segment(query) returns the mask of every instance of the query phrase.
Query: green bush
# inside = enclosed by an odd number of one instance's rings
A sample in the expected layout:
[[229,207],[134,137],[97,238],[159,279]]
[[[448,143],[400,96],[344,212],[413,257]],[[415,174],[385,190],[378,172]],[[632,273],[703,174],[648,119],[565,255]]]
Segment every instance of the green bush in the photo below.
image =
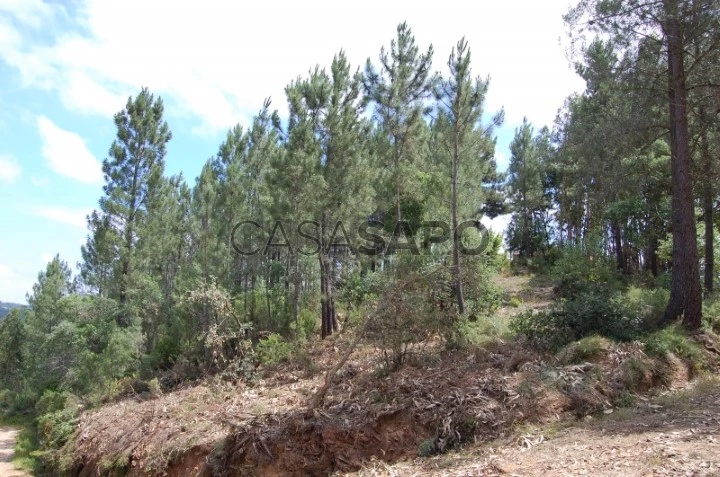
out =
[[568,247],[563,250],[561,256],[557,260],[550,273],[555,285],[555,290],[560,297],[570,299],[584,293],[590,292],[601,295],[610,296],[619,289],[622,283],[620,275],[614,266],[602,253],[588,254],[577,248]]
[[703,319],[712,331],[716,333],[720,333],[720,300],[717,295],[710,299],[706,299],[703,303]]
[[297,323],[291,323],[291,329],[294,333],[293,335],[294,339],[301,341],[305,341],[314,335],[317,327],[318,321],[317,313],[312,310],[304,308],[299,311]]
[[683,359],[691,364],[694,371],[698,371],[704,366],[706,361],[703,352],[698,344],[690,339],[682,328],[676,325],[672,325],[661,330],[656,331],[645,338],[645,353],[650,356],[654,356],[662,359],[666,361],[671,353]]
[[523,305],[523,300],[521,297],[517,296],[511,296],[507,302],[507,305],[514,308],[518,308]]
[[665,309],[669,300],[669,291],[662,289],[655,289],[651,290],[634,286],[630,286],[623,294],[618,297],[618,302],[622,307],[626,315],[635,318],[643,330],[651,330],[658,327],[661,323]]
[[428,341],[432,336],[445,336],[453,327],[458,317],[448,285],[452,279],[441,269],[440,272],[430,275],[412,274],[409,279],[389,287],[380,297],[374,310],[369,312],[370,316],[366,332],[369,339],[379,349],[386,370],[397,370],[403,365],[408,354],[414,347]]
[[259,362],[267,366],[273,366],[283,362],[289,361],[292,354],[292,345],[283,339],[280,335],[273,333],[266,338],[259,341],[255,347],[255,355]]
[[558,301],[546,312],[538,313],[528,312],[520,314],[511,321],[510,330],[524,337],[535,347],[545,350],[555,350],[569,343],[595,334],[622,341],[634,339],[640,331],[640,323],[638,318],[627,314],[619,301],[603,294],[592,291],[584,291],[579,293],[572,299]]
[[450,331],[446,337],[446,347],[449,349],[463,349],[485,345],[500,333],[487,318],[482,318],[472,321],[465,317],[461,317],[454,328]]
[[41,458],[44,454],[40,449],[36,427],[29,423],[25,423],[17,437],[16,443],[14,447],[13,463],[19,468],[25,470],[31,475],[47,475],[47,472],[43,465]]
[[537,312],[533,310],[529,310],[522,313],[513,318],[509,325],[509,330],[522,337],[533,347],[540,350],[556,350],[573,340],[574,335],[573,331],[567,324],[562,310],[553,309],[549,311]]
[[36,407],[39,441],[42,447],[49,450],[58,449],[67,442],[75,429],[77,415],[82,408],[80,401],[76,396],[66,392],[56,392],[48,389],[37,402]]
[[597,334],[622,341],[633,339],[639,331],[640,325],[638,318],[626,313],[621,303],[603,294],[591,291],[578,294],[574,299],[565,301],[563,305],[563,312],[567,324],[574,334],[574,339],[579,339],[593,334]]
[[560,362],[564,364],[575,364],[584,362],[591,358],[596,357],[608,351],[612,344],[608,339],[598,335],[591,335],[568,345],[559,352],[557,357]]
[[338,285],[338,300],[343,303],[350,309],[357,309],[361,307],[364,302],[375,300],[385,287],[386,278],[384,274],[380,272],[368,272],[363,270],[359,267],[355,267],[350,271],[343,274],[340,278]]
[[[488,257],[480,256],[475,257],[471,256],[462,257],[463,273],[462,277],[463,285],[463,291],[468,315],[476,317],[488,316],[495,312],[502,305],[502,292],[492,279],[493,271],[493,266]],[[449,276],[444,278],[451,284],[453,278]],[[450,289],[450,294],[452,297],[454,307],[454,295]]]

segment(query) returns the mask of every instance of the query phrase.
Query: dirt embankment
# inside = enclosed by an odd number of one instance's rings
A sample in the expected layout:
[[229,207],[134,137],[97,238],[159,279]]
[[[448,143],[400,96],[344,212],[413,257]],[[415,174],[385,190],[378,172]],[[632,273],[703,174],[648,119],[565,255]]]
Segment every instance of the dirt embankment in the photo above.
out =
[[528,352],[515,343],[499,341],[483,350],[429,353],[418,357],[399,371],[388,375],[379,374],[371,365],[371,350],[361,350],[335,379],[321,408],[307,410],[306,403],[322,382],[319,376],[307,379],[289,375],[275,375],[272,381],[233,385],[205,384],[144,401],[126,400],[82,415],[77,433],[59,456],[71,474],[85,476],[101,474],[140,476],[162,475],[180,476],[289,475],[326,475],[331,472],[355,472],[373,459],[390,464],[445,452],[465,443],[481,444],[512,435],[520,424],[557,422],[580,414],[602,412],[613,401],[613,382],[609,377],[616,376],[635,350],[611,350],[598,364],[572,365],[547,365],[545,357]]
[[378,461],[371,462],[354,475],[358,477],[381,476],[515,476],[537,477],[558,476],[686,476],[707,477],[720,475],[720,455],[717,451],[720,437],[720,381],[716,379],[697,382],[685,390],[673,391],[653,399],[642,401],[632,408],[620,409],[599,418],[585,419],[581,421],[526,428],[524,432],[510,440],[502,440],[483,446],[471,446],[450,454],[391,465]]

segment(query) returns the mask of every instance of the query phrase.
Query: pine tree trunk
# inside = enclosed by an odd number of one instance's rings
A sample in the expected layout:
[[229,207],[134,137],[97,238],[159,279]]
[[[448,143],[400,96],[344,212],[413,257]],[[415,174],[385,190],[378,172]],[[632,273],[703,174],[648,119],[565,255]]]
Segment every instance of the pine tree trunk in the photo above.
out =
[[300,260],[297,250],[293,256],[294,268],[294,282],[293,287],[292,306],[293,320],[296,324],[298,323],[299,313],[300,289],[301,285],[301,278],[299,266]]
[[465,310],[465,306],[462,283],[462,274],[460,260],[460,237],[459,233],[457,196],[459,157],[459,135],[456,131],[455,136],[455,145],[452,166],[452,195],[451,200],[452,216],[453,238],[453,263],[455,279],[455,291],[459,314],[464,314]]
[[655,278],[659,273],[659,268],[657,252],[659,245],[658,240],[653,234],[649,240],[648,251],[648,263],[647,268]]
[[687,94],[685,81],[683,40],[677,0],[664,0],[666,18],[664,28],[668,46],[670,134],[672,175],[672,222],[673,242],[671,295],[664,318],[667,323],[682,317],[684,326],[689,329],[695,329],[701,326],[702,310],[696,230],[694,211],[693,190],[691,176],[691,163],[687,114]]
[[704,275],[705,295],[710,296],[714,290],[714,235],[714,218],[713,195],[712,186],[709,180],[705,184],[704,203],[705,241],[705,264]]
[[332,291],[331,276],[329,258],[326,253],[323,245],[321,245],[319,254],[321,281],[321,336],[323,339],[331,335],[337,328],[337,322]]
[[617,268],[624,273],[626,270],[625,261],[625,257],[623,251],[623,244],[621,232],[620,227],[617,222],[613,221],[611,226],[612,230],[613,240],[617,264]]
[[701,125],[700,136],[700,149],[703,162],[703,212],[705,228],[704,247],[705,253],[704,262],[705,266],[704,271],[704,288],[705,296],[710,296],[714,290],[714,205],[713,170],[706,127],[708,123],[704,109],[701,105],[699,115]]

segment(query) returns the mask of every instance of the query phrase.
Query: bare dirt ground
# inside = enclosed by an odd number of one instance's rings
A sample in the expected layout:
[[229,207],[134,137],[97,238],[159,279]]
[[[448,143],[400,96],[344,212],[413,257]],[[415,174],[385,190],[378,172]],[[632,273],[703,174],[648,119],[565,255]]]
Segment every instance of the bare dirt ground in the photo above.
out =
[[18,433],[15,429],[0,427],[0,477],[24,477],[28,475],[21,471],[17,470],[11,461],[14,452],[13,450]]

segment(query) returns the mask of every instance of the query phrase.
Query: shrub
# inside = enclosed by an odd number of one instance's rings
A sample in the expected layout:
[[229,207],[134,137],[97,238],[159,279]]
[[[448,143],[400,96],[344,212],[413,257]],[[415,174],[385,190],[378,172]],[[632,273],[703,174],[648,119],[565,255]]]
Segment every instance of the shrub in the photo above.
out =
[[461,317],[455,326],[446,336],[446,347],[449,349],[463,349],[471,347],[481,346],[490,341],[500,333],[487,318],[483,318],[472,321],[465,317]]
[[297,323],[291,323],[291,330],[293,330],[295,340],[304,341],[313,336],[317,327],[318,320],[317,315],[314,311],[306,308],[299,310]]
[[595,254],[586,254],[578,248],[566,248],[553,267],[550,274],[555,284],[556,293],[561,297],[570,299],[583,293],[590,292],[601,295],[610,296],[618,289],[621,283],[619,272],[601,253]]
[[286,341],[278,334],[272,333],[266,338],[259,341],[255,347],[255,355],[258,361],[263,364],[269,366],[273,366],[283,362],[288,362],[292,354],[292,345]]
[[573,341],[596,334],[622,341],[630,340],[636,337],[640,329],[639,322],[636,317],[628,315],[618,301],[602,294],[591,291],[583,291],[571,299],[557,301],[547,312],[537,313],[530,312],[522,313],[514,318],[510,325],[510,330],[524,337],[535,347],[544,350],[555,350]]
[[631,286],[623,294],[619,296],[618,301],[622,307],[626,315],[637,319],[639,326],[643,329],[650,330],[656,328],[661,324],[664,312],[669,299],[669,291],[662,289],[656,289],[652,290]]
[[676,324],[650,334],[645,340],[645,353],[662,359],[667,362],[671,353],[685,360],[690,363],[694,371],[698,371],[705,365],[706,361],[703,352],[698,344],[687,337],[684,331]]
[[720,300],[716,295],[710,299],[706,299],[703,303],[703,319],[713,332],[720,333]]
[[384,290],[386,277],[380,272],[368,272],[364,271],[359,267],[355,267],[350,271],[345,273],[341,276],[337,286],[338,290],[338,300],[347,305],[348,309],[358,309],[364,302],[373,300]]
[[608,351],[611,346],[611,342],[607,339],[598,335],[592,335],[570,344],[561,350],[558,354],[559,361],[564,364],[575,364],[584,362],[591,358],[596,357]]
[[485,258],[481,257],[463,257],[464,272],[462,276],[463,282],[463,290],[466,302],[466,306],[468,314],[475,317],[482,316],[488,316],[495,312],[502,305],[502,292],[492,280],[492,266],[488,264]]
[[57,392],[50,390],[46,390],[36,404],[39,442],[43,448],[50,449],[58,449],[65,444],[75,430],[76,418],[82,407],[78,398],[71,394],[64,392]]
[[563,305],[563,311],[567,324],[573,332],[575,340],[594,334],[599,334],[606,337],[624,341],[634,338],[638,333],[640,323],[636,317],[628,315],[618,301],[595,291],[589,291],[578,294],[574,299],[565,301]]
[[518,308],[523,305],[523,300],[521,297],[517,296],[511,296],[507,302],[507,305],[514,308]]
[[625,392],[641,392],[646,391],[654,386],[658,380],[668,385],[668,378],[667,367],[640,356],[631,356],[622,363],[619,377],[619,381]]
[[573,332],[566,323],[562,310],[553,309],[549,311],[537,312],[530,310],[521,313],[512,319],[509,326],[511,331],[523,337],[532,347],[542,350],[555,350],[559,348],[573,340]]
[[389,287],[381,294],[375,308],[370,314],[366,332],[369,339],[380,351],[386,370],[395,370],[401,367],[413,346],[426,342],[433,336],[447,336],[457,322],[458,316],[453,300],[452,287],[452,278],[447,268],[439,268],[424,274],[418,273],[408,274],[406,279]]

